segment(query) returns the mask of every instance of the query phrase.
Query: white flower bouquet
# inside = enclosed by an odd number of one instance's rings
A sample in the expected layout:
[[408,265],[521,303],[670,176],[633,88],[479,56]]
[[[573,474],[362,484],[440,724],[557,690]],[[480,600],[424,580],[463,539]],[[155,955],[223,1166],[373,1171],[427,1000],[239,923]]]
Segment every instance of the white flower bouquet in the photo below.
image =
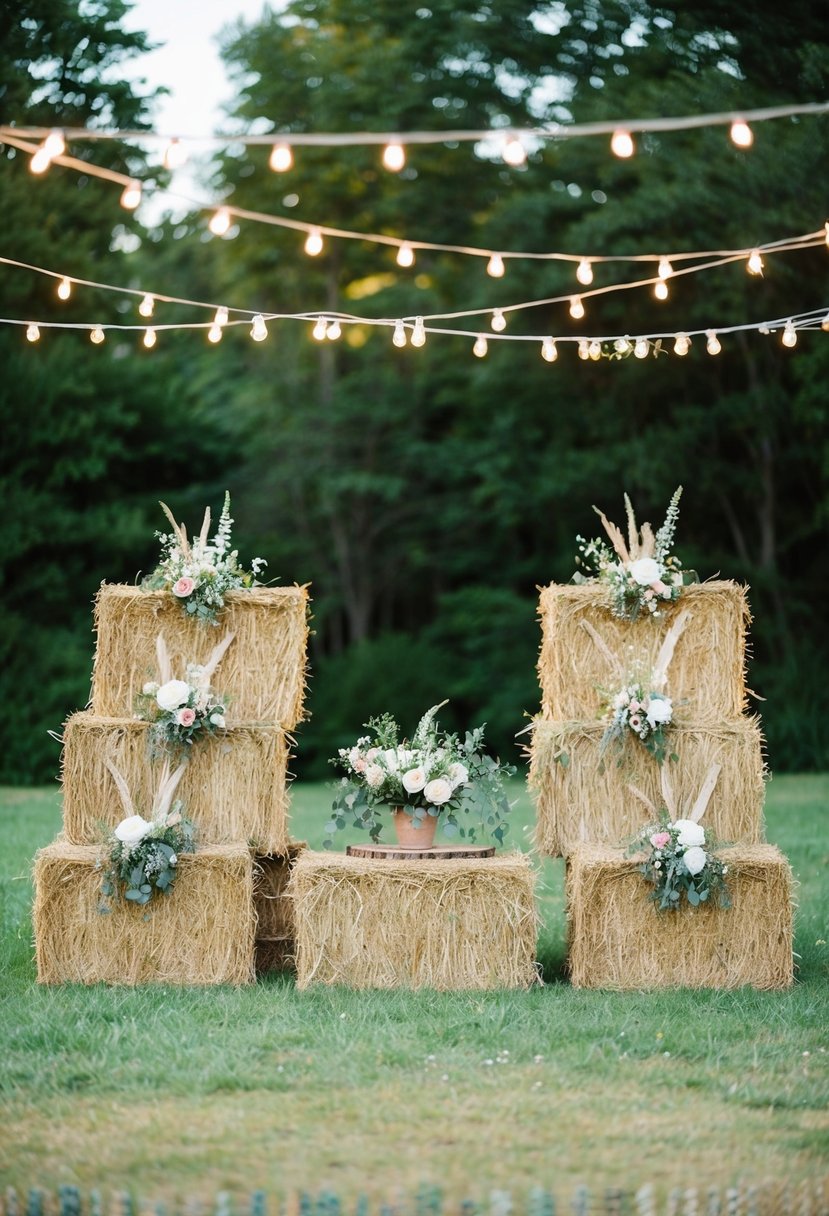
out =
[[673,720],[673,704],[671,698],[661,692],[648,688],[647,684],[634,682],[625,685],[606,701],[603,719],[607,724],[600,746],[602,755],[614,740],[622,745],[628,736],[635,738],[662,764],[668,756],[666,730]]
[[236,635],[229,633],[214,649],[205,665],[187,664],[185,680],[173,678],[171,664],[163,636],[159,634],[156,641],[159,681],[147,681],[136,699],[136,716],[141,720],[153,723],[150,732],[151,753],[179,754],[195,744],[226,728],[226,706],[223,698],[210,688],[210,679]]
[[262,558],[253,558],[250,571],[243,570],[238,561],[238,551],[232,548],[231,536],[233,520],[230,515],[230,494],[226,493],[222,512],[215,537],[208,539],[211,519],[210,508],[206,509],[200,534],[189,541],[184,524],[178,524],[166,504],[160,504],[172,527],[172,533],[155,533],[161,544],[161,557],[157,568],[140,583],[144,590],[168,590],[181,601],[186,612],[199,619],[216,625],[219,611],[224,607],[224,596],[229,591],[247,589],[258,585],[258,576],[267,563]]
[[723,908],[730,908],[730,899],[725,879],[729,868],[715,856],[713,842],[707,842],[705,829],[696,821],[688,819],[670,820],[668,811],[664,809],[658,823],[644,828],[629,852],[638,854],[644,849],[648,855],[638,868],[654,889],[651,896],[660,910],[675,910],[679,908],[683,894],[690,905],[695,906],[711,901]]
[[332,847],[332,835],[351,821],[353,826],[367,830],[372,841],[377,842],[390,809],[401,809],[411,816],[414,826],[423,825],[428,818],[440,819],[444,836],[474,841],[480,828],[501,844],[508,830],[507,818],[511,808],[503,787],[503,779],[514,774],[514,767],[502,764],[483,752],[484,726],[466,733],[465,738],[439,730],[435,716],[445,702],[431,708],[421,719],[411,740],[401,739],[400,727],[389,713],[369,720],[366,724],[369,734],[358,739],[354,747],[341,749],[331,762],[346,772],[336,787],[331,817],[326,826],[325,848]]
[[627,542],[619,528],[612,524],[598,508],[594,507],[610,540],[577,538],[579,553],[575,561],[580,568],[573,577],[577,583],[598,581],[606,585],[609,593],[609,606],[614,616],[635,621],[643,611],[653,617],[661,616],[660,606],[679,598],[684,582],[697,579],[693,572],[684,573],[679,559],[670,552],[678,519],[678,504],[683,489],[680,485],[671,499],[664,522],[655,535],[647,521],[638,529],[630,499],[624,495],[628,526]]

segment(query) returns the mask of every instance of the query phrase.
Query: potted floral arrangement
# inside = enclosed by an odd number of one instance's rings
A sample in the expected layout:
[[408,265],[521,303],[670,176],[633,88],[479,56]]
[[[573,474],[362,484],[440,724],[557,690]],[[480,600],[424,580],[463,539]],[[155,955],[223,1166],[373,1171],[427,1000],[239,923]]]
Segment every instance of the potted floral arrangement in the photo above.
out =
[[468,731],[464,737],[439,730],[436,715],[444,701],[423,715],[410,741],[401,737],[400,727],[391,715],[385,714],[366,723],[368,734],[358,739],[351,748],[342,748],[331,762],[346,773],[338,783],[324,843],[330,849],[333,835],[350,821],[353,826],[368,830],[371,840],[377,843],[384,824],[392,814],[401,847],[430,848],[440,818],[443,834],[473,842],[481,829],[501,844],[508,830],[507,820],[511,807],[504,790],[503,779],[514,774],[514,767],[501,764],[483,751],[484,726]]

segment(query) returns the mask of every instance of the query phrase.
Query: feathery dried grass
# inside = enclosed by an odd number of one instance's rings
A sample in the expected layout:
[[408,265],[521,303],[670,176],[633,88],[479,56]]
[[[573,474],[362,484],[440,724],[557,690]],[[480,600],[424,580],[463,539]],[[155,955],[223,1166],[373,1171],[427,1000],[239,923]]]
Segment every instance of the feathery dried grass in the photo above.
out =
[[[197,844],[250,843],[261,852],[280,853],[289,851],[287,772],[290,740],[278,726],[239,724],[188,750],[190,757],[177,792],[187,815],[197,825]],[[106,758],[111,760],[124,778],[137,810],[148,818],[163,762],[148,762],[149,724],[140,721],[102,717],[83,712],[72,715],[65,724],[63,760],[64,830],[67,840],[75,844],[92,844],[101,840],[101,827],[112,828],[125,816]]]
[[[308,596],[305,587],[293,586],[229,592],[221,619],[221,628],[235,634],[235,640],[222,661],[215,684],[228,703],[228,722],[272,722],[290,730],[301,720],[305,680]],[[97,715],[108,717],[131,717],[135,699],[146,681],[157,679],[156,640],[162,633],[176,678],[183,677],[187,662],[204,664],[222,633],[186,614],[180,601],[167,591],[143,591],[134,586],[102,584],[95,603],[97,646],[92,679],[92,708]]]
[[[577,724],[535,720],[530,749],[529,784],[538,808],[534,842],[541,853],[566,856],[581,842],[620,845],[653,817],[628,787],[633,784],[659,808],[663,802],[660,784],[660,766],[636,738],[626,738],[621,755],[612,744],[602,758],[599,747],[605,727],[599,722]],[[757,719],[740,718],[718,727],[671,727],[669,748],[679,756],[678,762],[667,761],[677,801],[684,815],[693,804],[713,763],[720,763],[721,770],[703,822],[722,842],[762,842],[765,769],[762,734]],[[566,756],[565,765],[556,757]]]
[[306,851],[298,857],[289,886],[295,905],[298,988],[303,989],[314,983],[342,984],[355,988],[426,987],[441,990],[524,988],[534,983],[537,918],[534,901],[534,876],[526,856],[518,852],[478,861],[459,859],[385,861]]
[[89,984],[100,982],[128,985],[150,982],[189,985],[228,983],[238,985],[253,981],[254,951],[253,865],[249,851],[241,846],[217,846],[179,857],[179,872],[172,892],[140,909],[119,898],[108,915],[100,912],[101,871],[95,867],[102,849],[57,841],[37,853],[34,867],[35,889],[34,919],[38,982],[49,984],[68,982]]
[[[746,707],[745,648],[750,617],[745,588],[731,581],[714,581],[687,587],[677,602],[665,605],[658,621],[645,616],[633,623],[614,617],[607,606],[607,591],[600,585],[551,585],[541,589],[539,610],[542,626],[542,640],[538,665],[544,716],[559,721],[591,718],[600,708],[600,688],[614,690],[626,676],[632,661],[646,670],[654,666],[663,638],[679,613],[688,608],[692,618],[678,642],[670,667],[669,688],[673,701],[687,703],[689,715],[699,724],[737,718]],[[581,622],[593,627],[605,646],[600,648]],[[606,650],[617,660],[618,666],[609,661]]]
[[776,847],[768,845],[740,845],[720,851],[729,868],[727,879],[733,906],[727,909],[704,905],[694,908],[684,903],[677,912],[659,912],[649,897],[651,889],[637,869],[637,860],[608,847],[586,844],[576,848],[568,860],[567,887],[570,975],[573,986],[612,989],[645,989],[679,987],[786,989],[793,981],[793,923],[792,878],[788,862]]

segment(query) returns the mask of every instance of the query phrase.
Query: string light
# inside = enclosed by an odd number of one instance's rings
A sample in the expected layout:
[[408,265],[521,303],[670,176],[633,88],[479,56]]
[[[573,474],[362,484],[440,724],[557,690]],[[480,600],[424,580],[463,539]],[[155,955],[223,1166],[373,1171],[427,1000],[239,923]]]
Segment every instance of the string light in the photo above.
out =
[[293,167],[294,161],[293,152],[291,146],[287,143],[281,142],[273,145],[269,158],[269,165],[270,169],[276,172],[284,172],[288,171]]
[[504,276],[505,272],[505,266],[503,258],[500,253],[492,253],[487,264],[487,274],[495,278],[500,278]]
[[619,355],[624,356],[628,355],[632,348],[630,340],[626,337],[615,340],[614,345],[614,349]]
[[623,129],[618,129],[613,132],[610,145],[611,150],[615,156],[621,159],[631,158],[636,148],[631,133]]
[[43,142],[43,149],[46,154],[52,160],[64,154],[66,150],[66,145],[63,133],[57,129],[53,129]]
[[220,328],[228,324],[229,317],[228,307],[223,306],[219,306],[216,310],[213,324]]
[[592,265],[588,259],[582,259],[577,266],[576,277],[579,283],[586,286],[590,285],[593,281],[594,277]]
[[557,359],[558,355],[556,344],[552,337],[546,337],[542,343],[541,352],[543,359],[548,362],[553,362]]
[[151,349],[156,345],[157,337],[155,329],[150,327],[145,330],[143,338],[143,344],[146,349]]
[[639,337],[635,342],[633,350],[634,356],[638,359],[643,359],[647,357],[649,352],[649,343],[647,339],[643,337]]
[[821,323],[821,329],[825,332],[829,332],[829,314],[828,312]]
[[394,327],[393,336],[392,340],[394,345],[399,348],[405,347],[407,340],[406,330],[402,320],[396,320]]
[[722,348],[721,344],[716,334],[713,330],[708,330],[706,333],[707,341],[706,348],[708,353],[713,356],[719,354]]
[[582,319],[585,315],[585,309],[581,297],[577,296],[573,296],[570,301],[569,313],[572,318],[577,320]]
[[58,298],[64,301],[70,298],[72,287],[70,279],[65,276],[60,281],[57,288]]
[[761,275],[763,271],[763,261],[759,251],[755,249],[748,258],[747,265],[747,272],[752,275]]
[[225,235],[230,229],[232,222],[231,214],[227,207],[222,206],[214,213],[209,222],[208,226],[211,233],[218,237]]
[[134,210],[140,205],[142,198],[142,187],[139,181],[131,179],[124,188],[120,197],[120,205],[127,210]]
[[495,309],[492,316],[491,323],[492,330],[496,332],[503,332],[506,328],[507,322],[503,312],[501,309]]
[[742,148],[748,148],[752,146],[754,137],[750,127],[744,120],[740,119],[735,121],[731,124],[730,131],[730,137],[735,146]]
[[828,248],[829,246],[829,221],[827,221],[824,226],[824,242]]
[[409,242],[405,242],[399,247],[396,258],[397,263],[400,267],[407,268],[411,267],[415,261],[415,256],[413,248]]
[[426,340],[426,333],[424,324],[424,320],[422,316],[416,317],[411,337],[411,345],[418,348],[424,347]]
[[797,342],[797,333],[791,319],[785,325],[782,337],[782,344],[788,348],[793,348]]
[[266,324],[262,314],[256,314],[252,319],[252,325],[250,333],[251,338],[257,342],[263,342],[267,337],[268,333]]
[[90,339],[93,344],[98,345],[102,344],[105,340],[105,334],[103,329],[99,324],[90,331]]
[[328,325],[326,333],[326,338],[331,341],[337,341],[341,336],[342,331],[340,322],[335,319]]
[[309,232],[306,239],[304,247],[305,253],[311,256],[316,256],[321,253],[323,246],[323,239],[321,231],[317,228],[313,228]]
[[313,328],[312,333],[313,338],[317,341],[324,341],[327,335],[328,326],[326,318],[322,316],[319,316]]
[[691,344],[688,335],[684,333],[678,333],[675,337],[673,349],[676,354],[681,357],[687,355]]
[[488,343],[486,337],[479,334],[473,346],[473,353],[476,357],[481,358],[485,357],[488,351]]
[[598,340],[594,340],[589,343],[588,350],[589,358],[594,361],[601,359],[602,353],[602,348],[601,344]]
[[579,358],[583,360],[589,360],[589,344],[586,339],[581,339],[578,343],[577,353]]
[[30,160],[30,171],[34,174],[39,175],[45,172],[49,167],[51,163],[51,159],[41,144],[35,151]]
[[35,323],[28,323],[26,331],[26,339],[31,343],[37,342],[40,337],[40,331],[38,325]]
[[388,170],[392,172],[399,172],[405,166],[406,160],[405,150],[402,144],[398,142],[391,142],[383,149],[382,160],[383,166]]
[[659,261],[657,273],[659,277],[664,280],[672,276],[674,272],[671,262],[666,256],[662,256]]
[[669,290],[667,284],[664,279],[660,279],[654,284],[653,293],[656,298],[661,301],[665,301],[669,295]]
[[164,167],[169,170],[174,170],[183,166],[186,162],[188,158],[188,152],[186,147],[179,138],[173,138],[168,143],[165,150],[163,160]]
[[208,330],[207,337],[209,342],[214,345],[220,342],[222,338],[222,327],[214,322]]
[[527,157],[526,149],[520,138],[512,134],[505,142],[502,153],[503,159],[506,164],[512,167],[521,167],[526,163]]

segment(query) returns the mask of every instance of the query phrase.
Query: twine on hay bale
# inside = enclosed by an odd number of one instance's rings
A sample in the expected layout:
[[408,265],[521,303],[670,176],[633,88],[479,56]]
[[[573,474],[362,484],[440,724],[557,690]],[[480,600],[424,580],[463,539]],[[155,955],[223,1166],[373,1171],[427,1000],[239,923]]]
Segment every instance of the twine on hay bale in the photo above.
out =
[[567,891],[570,978],[575,987],[615,989],[645,989],[679,987],[784,989],[793,980],[793,923],[792,874],[787,860],[774,845],[734,845],[717,853],[728,866],[727,880],[733,904],[729,910],[706,904],[694,908],[684,902],[677,912],[659,912],[649,897],[652,889],[639,872],[636,858],[626,858],[621,850],[593,844],[579,845],[568,858]]
[[[537,802],[536,847],[545,854],[565,856],[582,841],[617,845],[650,821],[649,812],[628,788],[634,784],[657,806],[661,806],[660,767],[637,739],[627,738],[620,754],[611,746],[602,758],[599,751],[605,724],[598,722],[572,724],[537,719],[533,726],[530,750],[529,784]],[[706,824],[723,842],[759,843],[763,837],[763,809],[766,772],[762,736],[757,718],[739,718],[727,724],[708,727],[670,727],[668,750],[678,755],[679,762],[667,760],[676,799],[684,814],[693,804],[712,764],[721,765],[718,782],[706,814]]]
[[534,875],[525,854],[514,853],[480,861],[450,860],[386,861],[307,851],[298,857],[290,883],[296,918],[297,988],[304,989],[313,983],[342,984],[355,988],[427,987],[439,990],[467,989],[526,988],[536,981],[535,957],[537,918],[534,901]]
[[[746,638],[750,617],[745,588],[731,581],[714,581],[686,587],[676,603],[666,604],[658,621],[643,617],[633,623],[613,617],[606,605],[608,591],[600,585],[551,585],[540,589],[539,613],[543,630],[538,666],[544,716],[559,721],[584,719],[600,706],[599,688],[612,689],[625,677],[631,659],[647,670],[654,667],[663,639],[679,614],[688,609],[692,619],[678,640],[670,669],[670,687],[674,703],[688,701],[688,713],[699,723],[737,718],[746,708],[745,663]],[[604,645],[596,643],[594,632]]]
[[[301,720],[305,680],[308,595],[305,587],[291,586],[229,592],[220,620],[222,629],[235,635],[235,641],[222,660],[218,684],[228,704],[229,722],[274,722],[290,730]],[[183,672],[187,663],[206,664],[220,632],[186,614],[179,600],[168,591],[143,591],[135,586],[103,584],[96,597],[95,612],[97,646],[92,679],[92,709],[99,716],[131,717],[135,699],[146,681],[157,679],[156,641],[162,634],[173,670]]]
[[37,853],[34,866],[35,893],[34,920],[38,981],[47,984],[70,982],[89,984],[99,982],[129,985],[148,982],[194,985],[223,983],[241,985],[253,980],[255,916],[253,906],[253,867],[249,851],[240,845],[214,847],[179,857],[179,873],[172,893],[140,908],[118,898],[109,914],[101,914],[101,870],[96,867],[102,848],[72,845],[60,839]]
[[[287,771],[290,740],[282,729],[274,725],[244,724],[225,730],[187,750],[189,758],[177,793],[188,815],[197,825],[197,845],[248,842],[263,853],[283,853],[289,850]],[[64,835],[73,844],[92,844],[100,841],[102,828],[114,828],[124,815],[106,759],[114,763],[124,778],[139,812],[147,814],[162,767],[160,759],[151,764],[148,759],[149,724],[135,720],[101,717],[85,711],[72,715],[64,725],[62,767],[64,798]]]

